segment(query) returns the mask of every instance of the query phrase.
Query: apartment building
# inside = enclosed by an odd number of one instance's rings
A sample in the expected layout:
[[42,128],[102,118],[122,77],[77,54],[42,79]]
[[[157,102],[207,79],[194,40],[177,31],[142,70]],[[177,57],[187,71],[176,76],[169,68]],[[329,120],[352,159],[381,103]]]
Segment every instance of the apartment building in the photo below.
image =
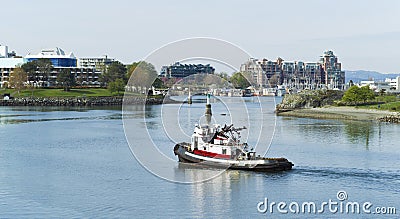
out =
[[249,72],[253,76],[252,80],[260,87],[267,87],[279,85],[283,85],[289,88],[300,89],[319,89],[323,88],[334,89],[345,89],[345,76],[344,71],[341,70],[341,63],[339,63],[337,58],[332,51],[326,51],[320,58],[319,62],[288,61],[284,61],[281,57],[274,61],[265,59],[266,58],[260,60],[252,58],[240,66],[240,72]]

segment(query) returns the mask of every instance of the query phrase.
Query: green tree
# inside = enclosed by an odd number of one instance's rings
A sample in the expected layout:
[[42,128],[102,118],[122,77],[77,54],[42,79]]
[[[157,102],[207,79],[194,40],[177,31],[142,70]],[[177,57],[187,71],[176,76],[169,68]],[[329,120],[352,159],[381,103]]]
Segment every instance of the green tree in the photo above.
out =
[[229,76],[226,72],[221,72],[216,74],[214,75],[216,75],[223,79],[224,80],[229,81],[230,77]]
[[365,103],[370,100],[374,100],[375,98],[374,90],[373,92],[369,87],[370,86],[364,86],[360,88],[360,97],[361,101],[363,101]]
[[20,67],[16,67],[12,73],[9,82],[9,86],[10,86],[16,89],[19,95],[21,89],[25,87],[25,83],[27,82],[27,78],[28,76],[26,72]]
[[141,62],[133,62],[133,63],[127,66],[127,79],[129,80],[133,72],[139,64]]
[[76,85],[75,75],[74,77],[73,73],[72,75],[70,69],[61,69],[60,73],[57,76],[57,82],[63,86],[64,90],[65,91],[69,91],[71,87]]
[[364,86],[360,88],[361,87],[356,86],[352,86],[345,92],[343,98],[342,96],[342,101],[345,102],[356,105],[356,104],[361,103],[359,102],[365,103],[369,100],[373,100],[375,99],[375,95],[373,91],[368,87],[370,86]]
[[153,83],[152,86],[154,86],[156,88],[165,88],[165,86],[163,82],[160,78],[156,78]]
[[43,83],[42,86],[44,86],[44,82],[52,82],[50,76],[51,73],[53,69],[53,67],[52,63],[50,59],[46,59],[40,58],[42,59],[38,59],[36,62],[39,73],[39,81],[40,79]]
[[[128,77],[130,74],[129,81],[129,86],[141,87],[150,88],[156,80],[158,76],[158,74],[154,66],[150,63],[143,61],[142,61],[138,63],[140,64],[135,64],[135,63],[130,66],[130,71],[133,70],[132,72],[128,72]],[[160,82],[155,82],[158,83]]]
[[111,82],[116,81],[116,79],[121,79],[124,81],[126,80],[126,76],[127,70],[125,65],[118,61],[115,61],[110,64],[111,65],[105,66],[105,67],[101,76],[100,77],[100,81],[105,84],[107,84]]
[[107,87],[111,93],[117,92],[118,95],[121,94],[119,93],[125,90],[125,83],[123,79],[121,78],[119,78],[114,81],[110,82],[109,82]]
[[38,80],[38,76],[37,73],[38,67],[37,62],[35,59],[34,61],[28,62],[23,64],[21,67],[28,75],[28,81],[34,83],[32,84],[36,84]]
[[357,86],[352,86],[345,92],[343,98],[342,96],[342,101],[347,103],[356,104],[358,100],[358,96],[360,92],[360,88]]
[[[230,81],[235,88],[244,89],[250,86],[251,84],[249,80],[246,78],[250,78],[249,77],[245,77],[245,73],[241,72],[236,72],[238,73],[235,73],[231,76]],[[248,76],[247,74],[246,76]]]

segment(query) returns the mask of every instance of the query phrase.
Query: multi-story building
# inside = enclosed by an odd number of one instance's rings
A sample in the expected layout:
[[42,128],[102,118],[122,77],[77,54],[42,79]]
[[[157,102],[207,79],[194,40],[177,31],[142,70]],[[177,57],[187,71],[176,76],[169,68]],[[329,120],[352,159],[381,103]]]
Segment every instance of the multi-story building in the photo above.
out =
[[116,60],[112,58],[108,58],[107,56],[103,57],[97,57],[83,58],[79,58],[78,65],[80,67],[91,68],[95,68],[99,69],[99,67],[106,65],[108,65],[115,61]]
[[240,70],[242,72],[246,72],[250,73],[251,77],[252,78],[247,78],[248,80],[252,80],[253,82],[254,83],[260,87],[264,87],[264,84],[265,86],[267,82],[267,78],[265,72],[264,74],[263,65],[263,61],[268,61],[266,60],[259,60],[252,58],[245,63],[246,64],[241,65]]
[[170,78],[182,78],[187,77],[191,75],[198,74],[214,74],[215,70],[216,69],[209,64],[204,65],[202,64],[182,64],[178,62],[168,66],[162,66],[160,74],[161,77]]
[[24,57],[28,60],[28,62],[40,59],[49,59],[52,63],[53,67],[77,67],[77,59],[72,52],[67,55],[66,56],[65,52],[61,49],[57,47],[53,49],[46,49],[40,50],[42,51],[37,54],[29,54]]
[[305,74],[307,79],[306,82],[306,88],[313,89],[319,89],[324,87],[323,70],[321,64],[313,62],[308,62],[304,64],[305,70]]
[[397,91],[400,91],[400,76],[397,76],[396,79],[396,86],[395,86]]
[[323,55],[320,58],[320,63],[322,66],[324,71],[325,81],[325,86],[331,89],[344,89],[345,83],[345,72],[341,70],[341,63],[338,62],[338,58],[334,55],[333,51],[325,51]]
[[15,52],[11,52],[11,54],[8,50],[8,46],[2,45],[0,45],[0,87],[8,86],[8,82],[11,75],[13,71],[16,66],[20,66],[25,63],[28,61],[24,58],[17,56],[16,56]]
[[393,79],[389,78],[387,78],[386,77],[385,82],[388,82],[392,90],[400,91],[400,76],[397,76],[397,77]]
[[[265,59],[259,60],[252,58],[240,66],[240,71],[245,72],[249,72],[253,76],[252,80],[260,87],[266,87],[270,86],[283,85],[289,88],[302,89],[319,89],[325,87],[331,89],[344,89],[345,83],[345,76],[344,71],[341,70],[341,63],[339,63],[337,58],[332,51],[326,51],[319,62],[286,61],[280,58],[275,61]],[[263,74],[259,74],[261,70]]]
[[15,67],[17,66],[21,66],[23,64],[27,62],[26,59],[22,58],[0,58],[0,87],[2,88],[6,86],[8,86],[9,79],[13,72]]
[[[61,48],[49,49],[44,49],[37,54],[27,54],[24,58],[16,56],[14,52],[8,53],[8,46],[0,46],[0,87],[8,86],[9,79],[12,75],[15,68],[32,61],[42,59],[47,59],[51,61],[53,67],[47,78],[42,76],[39,70],[35,71],[37,76],[31,77],[32,78],[25,83],[35,86],[53,86],[57,85],[57,76],[62,69],[67,69],[74,75],[78,85],[89,86],[100,86],[99,78],[102,72],[99,70],[88,61],[86,66],[77,66],[77,58],[72,53],[66,54]],[[96,62],[101,62],[104,58],[90,58]],[[108,63],[108,60],[112,60],[106,58],[104,63]]]

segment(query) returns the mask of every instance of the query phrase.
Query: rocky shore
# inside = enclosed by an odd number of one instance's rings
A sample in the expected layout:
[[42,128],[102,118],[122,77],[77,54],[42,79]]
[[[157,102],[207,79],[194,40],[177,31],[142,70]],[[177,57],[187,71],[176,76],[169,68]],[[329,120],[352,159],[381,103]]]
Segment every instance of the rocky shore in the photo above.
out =
[[276,111],[279,115],[280,112],[285,112],[297,109],[310,108],[314,108],[321,107],[329,105],[334,105],[335,101],[339,100],[343,97],[344,93],[343,91],[327,90],[303,90],[302,92],[294,94],[285,95],[281,103],[276,106]]
[[7,100],[0,100],[0,106],[116,106],[124,104],[153,104],[172,103],[176,102],[167,97],[163,99],[164,98],[156,98],[148,97],[150,98],[142,97],[136,97],[132,96],[132,97],[78,97],[54,97],[38,98],[32,97],[18,98]]
[[379,121],[382,122],[393,123],[400,124],[400,114],[395,114],[397,115],[389,115],[379,118]]
[[276,105],[276,114],[280,116],[289,116],[305,118],[326,119],[354,120],[361,121],[375,121],[391,123],[400,123],[400,113],[381,110],[363,109],[347,106],[333,106],[335,102],[341,99],[343,95],[343,91],[304,91],[297,94],[290,94],[285,96],[280,104]]
[[392,123],[397,123],[400,121],[400,117],[399,113],[387,111],[379,110],[364,109],[360,109],[353,107],[349,107],[343,106],[341,107],[328,106],[320,108],[307,108],[291,110],[292,111],[281,112],[277,115],[284,116],[289,116],[305,118],[326,119],[350,120],[361,121],[376,121]]

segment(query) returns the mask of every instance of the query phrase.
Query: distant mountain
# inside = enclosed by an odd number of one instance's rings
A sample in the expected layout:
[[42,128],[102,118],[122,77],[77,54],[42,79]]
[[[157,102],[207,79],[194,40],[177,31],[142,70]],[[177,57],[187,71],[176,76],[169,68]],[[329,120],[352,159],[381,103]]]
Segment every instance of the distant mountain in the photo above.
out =
[[371,79],[371,78],[376,81],[383,81],[387,78],[395,78],[398,76],[400,76],[400,73],[396,74],[386,74],[374,71],[356,70],[358,71],[346,71],[348,70],[345,71],[346,83],[350,81],[351,80],[355,83],[360,83],[358,82],[363,81]]

